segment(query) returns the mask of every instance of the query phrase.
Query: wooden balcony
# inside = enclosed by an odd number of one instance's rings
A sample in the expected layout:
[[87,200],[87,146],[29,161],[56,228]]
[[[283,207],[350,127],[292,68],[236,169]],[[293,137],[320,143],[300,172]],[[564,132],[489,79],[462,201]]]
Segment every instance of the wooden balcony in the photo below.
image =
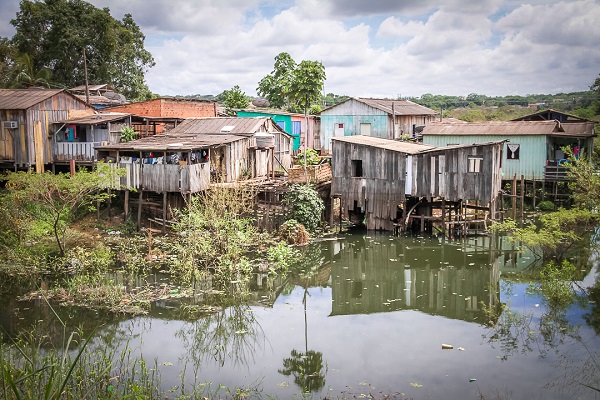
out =
[[94,162],[95,160],[94,142],[56,142],[54,145],[54,162],[68,162],[71,160],[75,160],[81,162]]
[[[150,191],[157,193],[171,192],[190,193],[194,193],[208,188],[210,184],[210,165],[206,163],[188,165],[168,164],[145,164],[121,163],[119,164],[109,164],[115,173],[115,177],[114,188],[121,189],[132,189]],[[116,176],[117,167],[125,169],[125,175],[121,177]]]
[[548,165],[544,167],[544,180],[549,181],[564,181],[568,180],[567,172],[567,168],[563,166],[553,165]]

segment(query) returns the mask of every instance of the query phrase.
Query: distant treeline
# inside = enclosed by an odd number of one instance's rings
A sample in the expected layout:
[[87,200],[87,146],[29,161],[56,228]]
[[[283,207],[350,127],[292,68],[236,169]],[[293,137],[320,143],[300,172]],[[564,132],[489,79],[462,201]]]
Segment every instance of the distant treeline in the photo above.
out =
[[[551,108],[566,112],[578,111],[576,115],[585,109],[589,109],[596,98],[594,92],[590,91],[552,94],[541,94],[521,96],[514,95],[508,96],[497,96],[493,97],[474,93],[464,96],[456,96],[425,94],[419,97],[404,97],[395,99],[409,100],[437,111],[446,113],[452,110],[462,108],[497,108],[509,106],[524,107],[536,106],[540,109]],[[328,93],[323,98],[322,102],[323,108],[338,104],[351,96]],[[200,99],[222,101],[221,95],[199,95],[177,96],[184,99]]]

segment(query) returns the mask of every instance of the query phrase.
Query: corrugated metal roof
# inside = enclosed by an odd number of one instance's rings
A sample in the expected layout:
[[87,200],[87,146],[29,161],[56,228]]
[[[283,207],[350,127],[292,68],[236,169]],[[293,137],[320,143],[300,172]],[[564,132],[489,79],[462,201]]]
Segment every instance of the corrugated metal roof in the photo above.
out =
[[9,110],[27,109],[55,95],[64,91],[63,89],[0,89],[0,109]]
[[368,136],[357,135],[353,136],[335,137],[331,140],[362,145],[379,148],[409,154],[417,154],[429,150],[436,149],[436,147],[434,146],[418,143],[379,138]]
[[[565,136],[582,136],[589,137],[596,136],[594,130],[594,122],[590,121],[584,122],[572,122],[562,123],[561,125],[565,132],[564,131]],[[558,133],[554,135],[559,135]]]
[[518,135],[551,135],[554,133],[564,133],[563,129],[558,121],[513,121],[509,122],[475,122],[463,124],[457,123],[438,123],[426,125],[423,129],[423,135]]
[[[111,85],[107,84],[97,84],[93,85],[88,85],[88,90],[91,91],[96,91],[100,90],[113,91],[115,90]],[[87,90],[85,85],[81,85],[73,88],[68,89],[74,91],[83,91]]]
[[[299,117],[304,117],[304,114],[300,113],[293,113],[275,109],[261,108],[245,108],[243,109],[236,109],[236,111],[239,111],[251,113],[261,113],[266,114],[281,115]],[[309,114],[308,117],[310,118],[314,118],[314,115]]]
[[214,135],[192,135],[180,134],[176,135],[170,134],[156,135],[147,137],[128,142],[104,146],[97,147],[98,150],[140,151],[185,151],[217,146],[246,139],[240,136],[220,134]]
[[243,134],[247,135],[256,133],[262,125],[266,123],[269,117],[240,118],[236,117],[206,117],[204,118],[189,118],[183,121],[176,127],[168,132],[175,134],[217,134],[221,133],[232,134]]
[[562,122],[581,122],[588,121],[587,119],[560,111],[550,108],[548,108],[537,112],[520,117],[512,119],[512,121],[537,120],[551,120],[558,119],[554,117],[559,115],[567,118],[557,118]]
[[389,100],[365,98],[356,98],[355,100],[362,102],[370,106],[381,110],[389,114],[404,115],[437,115],[436,111],[420,105],[408,100]]
[[100,114],[97,114],[81,117],[72,118],[67,120],[58,121],[55,123],[63,123],[76,124],[89,125],[100,124],[113,121],[122,119],[127,117],[131,114],[121,113],[104,113]]

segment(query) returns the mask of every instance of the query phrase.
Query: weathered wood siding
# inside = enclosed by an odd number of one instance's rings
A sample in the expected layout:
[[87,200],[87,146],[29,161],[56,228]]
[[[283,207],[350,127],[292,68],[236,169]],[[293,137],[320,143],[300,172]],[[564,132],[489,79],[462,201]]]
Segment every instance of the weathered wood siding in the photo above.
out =
[[208,188],[210,184],[210,167],[208,163],[188,165],[156,164],[142,164],[120,163],[110,165],[114,172],[118,168],[123,168],[125,171],[125,176],[119,177],[115,176],[114,188],[143,190],[159,193],[169,192],[194,193]]
[[53,160],[52,144],[53,122],[69,119],[69,113],[74,110],[93,110],[93,108],[77,98],[64,92],[55,95],[25,110],[1,110],[2,121],[19,121],[18,129],[7,130],[2,128],[4,142],[0,146],[0,159],[13,163],[20,168],[36,165],[40,168],[45,164],[50,164]]
[[[366,213],[367,229],[378,229],[391,230],[393,226],[393,221],[396,217],[398,206],[405,200],[406,154],[378,148],[337,141],[333,141],[332,173],[332,195],[339,196],[344,209],[354,210],[355,205]],[[353,160],[361,161],[362,167],[362,177],[353,177]]]
[[[479,201],[481,205],[486,205],[496,197],[500,189],[501,183],[501,171],[500,167],[502,151],[502,143],[485,146],[462,147],[454,149],[446,149],[442,151],[434,151],[416,155],[412,157],[412,169],[417,172],[412,175],[413,182],[411,195],[418,197],[436,198],[437,197],[452,201],[466,200]],[[479,172],[469,172],[468,160],[472,157],[481,158]]]

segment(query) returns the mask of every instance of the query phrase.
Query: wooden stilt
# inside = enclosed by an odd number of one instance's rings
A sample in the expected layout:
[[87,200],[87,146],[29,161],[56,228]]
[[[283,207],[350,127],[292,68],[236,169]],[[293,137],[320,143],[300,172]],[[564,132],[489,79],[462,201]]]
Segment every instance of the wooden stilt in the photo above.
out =
[[441,209],[442,217],[442,233],[445,238],[446,234],[446,203],[445,198],[442,198],[441,205],[442,211]]
[[129,189],[127,189],[125,190],[124,199],[124,212],[125,218],[126,220],[129,214],[129,197],[130,193]]
[[524,218],[524,209],[525,189],[525,182],[524,175],[521,175],[521,182],[520,186],[521,192],[520,198],[521,202],[521,207],[520,214],[521,222]]
[[517,187],[516,189],[517,179],[515,174],[513,178],[511,190],[511,198],[512,216],[513,220],[517,221],[516,220],[517,194]]
[[137,222],[137,231],[140,231],[141,229],[141,221],[142,211],[143,195],[143,191],[141,188],[139,191],[138,207]]
[[162,220],[163,218],[162,227],[162,232],[165,233],[166,233],[167,210],[168,193],[164,191],[163,195],[162,214]]

